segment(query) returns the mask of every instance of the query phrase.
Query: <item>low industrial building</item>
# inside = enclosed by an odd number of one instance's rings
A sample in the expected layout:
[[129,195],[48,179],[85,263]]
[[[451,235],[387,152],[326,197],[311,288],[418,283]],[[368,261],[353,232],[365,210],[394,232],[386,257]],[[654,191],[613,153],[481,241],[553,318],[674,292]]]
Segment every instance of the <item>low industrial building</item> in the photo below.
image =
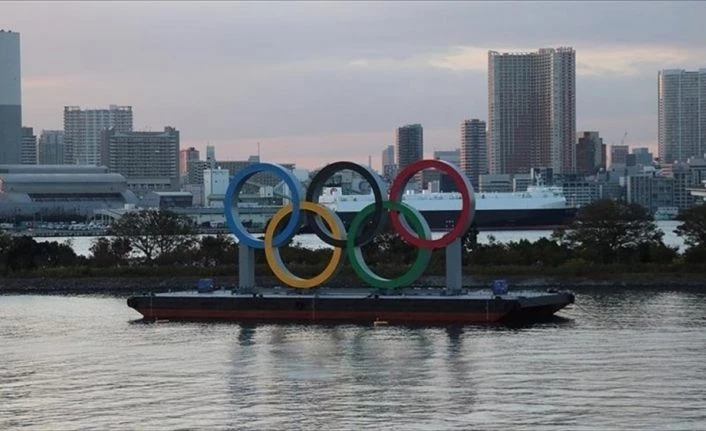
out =
[[91,218],[95,210],[118,208],[137,204],[137,197],[128,189],[125,177],[119,174],[108,172],[106,167],[73,165],[0,165],[0,219],[11,221],[32,219],[37,220],[75,220]]

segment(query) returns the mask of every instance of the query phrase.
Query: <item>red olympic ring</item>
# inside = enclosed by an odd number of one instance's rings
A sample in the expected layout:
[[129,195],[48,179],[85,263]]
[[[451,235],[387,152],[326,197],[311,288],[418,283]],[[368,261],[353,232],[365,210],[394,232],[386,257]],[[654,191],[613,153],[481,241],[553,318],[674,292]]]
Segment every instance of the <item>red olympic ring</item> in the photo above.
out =
[[455,240],[465,234],[472,222],[475,208],[475,202],[473,188],[466,176],[454,165],[442,160],[419,160],[409,165],[397,174],[390,188],[389,200],[398,203],[402,201],[402,196],[409,180],[417,173],[425,169],[438,169],[451,177],[462,197],[462,207],[453,229],[441,237],[435,240],[428,240],[417,236],[412,232],[397,211],[390,211],[390,219],[394,229],[405,241],[414,246],[427,249],[443,248],[449,245]]

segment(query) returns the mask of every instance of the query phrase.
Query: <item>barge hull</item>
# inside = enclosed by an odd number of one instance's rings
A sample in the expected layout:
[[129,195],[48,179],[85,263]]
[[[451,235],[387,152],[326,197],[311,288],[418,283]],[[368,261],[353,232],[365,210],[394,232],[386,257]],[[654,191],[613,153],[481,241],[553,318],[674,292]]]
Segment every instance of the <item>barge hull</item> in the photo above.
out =
[[557,311],[573,302],[573,295],[566,293],[553,293],[530,298],[520,297],[477,298],[464,295],[453,296],[409,297],[400,295],[380,296],[370,295],[355,297],[272,294],[260,294],[248,295],[227,293],[222,295],[198,294],[163,294],[134,296],[128,299],[128,305],[138,311],[147,319],[194,320],[263,321],[321,323],[371,323],[382,321],[392,324],[465,324],[543,320],[549,318]]

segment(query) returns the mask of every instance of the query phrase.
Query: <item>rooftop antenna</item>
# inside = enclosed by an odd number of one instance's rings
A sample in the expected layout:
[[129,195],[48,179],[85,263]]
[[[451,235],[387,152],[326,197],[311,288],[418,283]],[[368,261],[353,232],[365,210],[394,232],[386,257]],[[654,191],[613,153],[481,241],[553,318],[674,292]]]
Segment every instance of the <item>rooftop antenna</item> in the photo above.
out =
[[369,169],[370,167],[372,170],[372,157],[369,153],[368,160]]
[[258,140],[257,145],[257,152],[258,160],[260,160],[260,143]]

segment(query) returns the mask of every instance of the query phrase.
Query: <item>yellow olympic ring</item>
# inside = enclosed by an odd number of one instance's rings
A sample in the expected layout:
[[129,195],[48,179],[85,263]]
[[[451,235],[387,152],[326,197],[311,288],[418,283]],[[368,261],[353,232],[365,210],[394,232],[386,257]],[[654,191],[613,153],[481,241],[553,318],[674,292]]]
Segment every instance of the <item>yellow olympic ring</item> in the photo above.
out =
[[[264,236],[264,248],[267,263],[276,277],[288,286],[305,289],[313,288],[323,284],[336,274],[342,262],[343,249],[337,247],[333,249],[333,253],[328,264],[321,273],[314,277],[307,279],[296,276],[287,269],[283,262],[278,248],[273,246],[273,241],[278,225],[293,211],[291,203],[277,211],[270,221]],[[328,226],[333,238],[344,240],[345,227],[338,216],[328,208],[308,201],[300,201],[300,210],[312,212],[321,217]]]

